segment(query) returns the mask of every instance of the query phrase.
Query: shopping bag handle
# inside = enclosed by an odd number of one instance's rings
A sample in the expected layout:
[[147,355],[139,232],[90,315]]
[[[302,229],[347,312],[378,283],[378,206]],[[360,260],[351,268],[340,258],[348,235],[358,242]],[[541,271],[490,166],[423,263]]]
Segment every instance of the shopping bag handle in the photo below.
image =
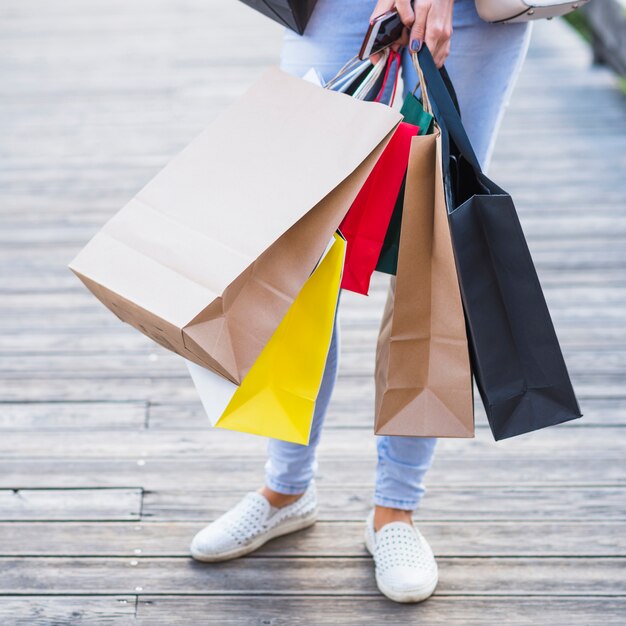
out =
[[[413,53],[413,61],[420,77],[423,99],[428,102],[432,113],[435,117],[442,132],[443,141],[451,140],[461,156],[478,172],[482,172],[480,164],[461,121],[456,95],[448,74],[443,67],[441,71],[436,67],[431,54],[425,44],[418,53]],[[447,164],[443,163],[446,169]]]
[[[356,56],[351,59],[339,70],[337,74],[324,85],[324,88],[328,90],[337,90],[341,91],[357,79],[361,79],[358,83],[359,86],[353,96],[358,99],[363,99],[355,94],[369,82],[373,83],[372,87],[368,90],[368,94],[379,79],[380,74],[385,70],[388,58],[388,51],[384,50],[380,59],[374,65],[369,59],[361,60]],[[363,77],[362,73],[367,71],[367,75]]]
[[325,89],[331,90],[336,83],[349,72],[354,69],[360,64],[366,68],[368,61],[362,61],[358,56],[354,56],[345,63],[340,69],[335,76],[328,81],[324,86]]
[[458,101],[457,95],[452,82],[445,66],[443,66],[439,69],[439,73],[444,83],[453,102],[455,108],[461,118],[462,118],[460,107]]
[[376,102],[380,102],[384,93],[388,80],[392,65],[395,63],[396,66],[392,93],[388,104],[391,108],[394,102],[399,78],[401,60],[401,56],[399,52],[393,51],[388,55],[383,81],[379,92],[374,101]]
[[[456,92],[445,66],[442,66],[439,71],[441,76],[453,102],[455,108],[461,117],[461,113]],[[417,97],[416,92],[425,81],[423,78],[419,64],[415,58],[414,60],[414,64],[418,74],[418,79],[412,92],[413,95]],[[430,111],[432,115],[432,111]]]

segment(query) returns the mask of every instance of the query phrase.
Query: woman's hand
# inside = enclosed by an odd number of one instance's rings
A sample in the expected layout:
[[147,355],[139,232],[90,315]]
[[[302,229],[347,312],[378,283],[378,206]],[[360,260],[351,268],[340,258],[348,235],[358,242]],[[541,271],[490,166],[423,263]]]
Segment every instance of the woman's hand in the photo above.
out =
[[409,43],[411,51],[418,51],[425,42],[439,68],[443,65],[450,51],[450,42],[452,35],[452,17],[454,0],[401,0],[378,0],[370,20],[389,10],[396,9],[406,29],[402,37],[391,47],[395,50]]

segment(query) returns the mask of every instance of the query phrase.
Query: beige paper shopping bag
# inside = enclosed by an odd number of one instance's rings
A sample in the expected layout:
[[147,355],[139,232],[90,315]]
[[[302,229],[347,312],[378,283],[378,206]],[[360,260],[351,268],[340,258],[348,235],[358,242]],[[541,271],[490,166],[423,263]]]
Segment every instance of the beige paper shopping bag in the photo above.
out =
[[355,198],[402,116],[382,104],[358,101],[343,94],[328,91],[272,68],[243,96],[172,161],[99,231],[69,266],[108,308],[163,346],[240,384],[316,265],[327,244]]
[[444,197],[440,134],[437,129],[436,134],[414,137],[412,141],[407,177],[401,229],[397,276],[392,282],[382,322],[377,348],[376,379],[376,410],[375,433],[382,435],[452,437],[472,437],[474,432],[472,382],[464,317]]

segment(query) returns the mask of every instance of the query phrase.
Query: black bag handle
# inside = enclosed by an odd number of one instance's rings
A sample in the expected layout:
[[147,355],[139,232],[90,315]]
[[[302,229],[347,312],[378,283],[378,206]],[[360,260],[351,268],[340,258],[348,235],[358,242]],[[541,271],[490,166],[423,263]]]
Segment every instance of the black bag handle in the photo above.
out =
[[426,84],[422,86],[422,91],[426,90],[436,119],[442,131],[442,137],[445,141],[446,135],[451,140],[461,156],[478,172],[482,172],[480,164],[462,123],[455,92],[448,74],[444,67],[438,71],[431,54],[426,45],[423,45],[421,49],[417,54],[417,59],[424,80]]
[[453,102],[455,108],[461,118],[462,118],[461,110],[458,101],[457,95],[450,77],[445,66],[442,66],[439,71],[441,77],[444,83]]

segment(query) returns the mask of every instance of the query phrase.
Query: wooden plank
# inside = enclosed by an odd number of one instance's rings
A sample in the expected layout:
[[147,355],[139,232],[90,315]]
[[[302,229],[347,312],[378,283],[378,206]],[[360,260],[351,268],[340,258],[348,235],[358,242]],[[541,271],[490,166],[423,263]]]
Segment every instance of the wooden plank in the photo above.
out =
[[[273,542],[249,559],[214,567],[192,563],[186,554],[190,535],[259,483],[265,454],[263,440],[208,431],[194,391],[180,362],[116,319],[83,288],[64,265],[97,228],[278,55],[280,28],[239,3],[208,2],[181,7],[175,2],[93,0],[87,13],[79,0],[63,0],[59,7],[43,0],[7,0],[0,13],[0,225],[0,264],[11,269],[0,276],[0,451],[0,485],[39,488],[45,514],[60,514],[57,522],[0,523],[0,554],[21,558],[0,559],[1,591],[18,595],[0,597],[0,622],[32,624],[116,623],[317,624],[504,624],[549,623],[554,626],[623,624],[624,598],[626,467],[621,443],[626,422],[626,217],[623,200],[626,190],[626,125],[621,98],[606,72],[589,70],[590,54],[573,35],[554,24],[537,24],[535,42],[501,134],[492,171],[496,180],[513,192],[587,419],[511,442],[493,444],[479,410],[476,442],[442,442],[428,484],[430,488],[419,515],[419,524],[441,558],[441,594],[420,607],[399,607],[379,597],[362,543],[362,519],[370,506],[375,454],[371,426],[373,348],[384,295],[384,279],[376,277],[369,300],[347,296],[343,303],[345,357],[320,456],[319,493],[324,521],[308,531]],[[147,493],[143,519],[160,521],[104,521],[123,505],[96,487]],[[230,34],[211,25],[235,22],[241,39],[260,41],[253,59],[246,47],[228,47]],[[72,510],[63,499],[73,497],[76,514],[92,508],[95,521],[62,521]]]
[[[124,204],[137,188],[124,191],[110,190],[88,198],[90,210],[87,214],[84,210],[85,198],[80,195],[50,196],[47,203],[36,216],[37,222],[30,222],[26,210],[39,205],[26,190],[11,193],[3,192],[2,197],[7,202],[0,207],[0,218],[10,231],[3,236],[7,237],[13,232],[34,244],[47,245],[63,244],[77,249],[94,234],[112,214]],[[530,239],[538,238],[559,241],[558,231],[540,229],[543,218],[549,224],[557,218],[565,235],[577,233],[584,239],[584,224],[591,224],[590,234],[597,230],[608,237],[613,238],[602,226],[615,221],[616,229],[614,235],[623,236],[620,226],[622,222],[620,199],[608,198],[591,212],[587,210],[589,206],[583,198],[562,199],[546,184],[546,197],[526,197],[523,202],[516,202],[521,217],[525,232]],[[586,155],[575,161],[567,160],[558,141],[541,147],[534,146],[532,153],[544,162],[549,159],[563,161],[563,167],[573,170],[589,164],[595,158],[600,162],[603,145],[596,155]],[[512,166],[527,169],[537,164],[520,158],[513,152],[501,149],[501,157],[510,161]],[[510,180],[507,186],[517,199],[517,188],[522,188],[522,183],[509,175]],[[18,239],[8,239],[7,246],[17,245]],[[152,167],[143,180],[137,183],[147,182],[152,172]],[[112,156],[112,161],[119,160],[120,154]],[[160,165],[164,165],[168,158],[164,157]],[[550,209],[549,215],[544,211],[548,205]],[[537,220],[535,228],[528,225]],[[2,207],[11,205],[12,211]],[[624,147],[617,145],[616,151]],[[88,154],[78,158],[89,158]],[[569,221],[568,226],[561,223]]]
[[[88,430],[76,432],[72,435],[72,447],[68,450],[66,433],[53,430],[39,432],[36,438],[20,431],[6,431],[0,441],[0,456],[4,459],[112,459],[205,458],[225,458],[224,448],[230,446],[237,449],[237,456],[264,455],[267,439],[259,437],[207,427],[195,431],[142,429],[130,431]],[[461,458],[473,461],[491,458],[503,460],[514,455],[527,461],[542,461],[549,457],[554,460],[575,458],[582,462],[599,457],[619,463],[626,469],[622,439],[626,432],[621,426],[596,428],[572,427],[565,424],[514,438],[496,442],[485,428],[473,439],[441,439],[438,443],[438,455],[447,458]],[[358,434],[359,447],[354,446],[355,432],[349,429],[336,429],[328,433],[319,449],[326,459],[374,459],[378,437],[373,436],[369,419]]]
[[[4,295],[0,304],[0,311],[4,317],[10,318],[11,314],[17,314],[18,318],[25,316],[25,322],[35,320],[42,314],[37,309],[46,308],[46,319],[54,320],[67,315],[68,327],[82,318],[92,316],[96,322],[112,318],[112,313],[94,299],[90,292],[79,287],[68,291],[61,300],[58,293],[42,292],[20,292]],[[553,308],[565,308],[572,303],[572,299],[581,300],[580,304],[590,309],[592,305],[626,305],[626,286],[616,286],[608,290],[601,284],[593,286],[579,287],[555,284],[545,288]],[[343,291],[341,308],[346,314],[355,311],[368,313],[373,318],[377,310],[383,307],[389,280],[385,275],[375,274],[372,280],[369,297]],[[549,239],[541,242],[541,247],[553,248],[558,240]],[[615,245],[621,247],[626,242],[626,238],[615,240]],[[598,239],[595,245],[599,247],[606,244],[603,237]],[[33,330],[49,332],[52,328],[44,328],[33,326]],[[567,247],[575,247],[579,241],[575,237]],[[539,247],[540,243],[535,241],[534,247]],[[30,346],[36,349],[36,342]]]
[[[108,401],[123,402],[195,402],[199,399],[190,379],[182,369],[180,377],[151,378],[147,376],[132,378],[124,376],[122,370],[116,377],[98,377],[94,375],[87,378],[80,377],[51,379],[30,377],[6,379],[0,378],[0,398],[6,402],[104,402]],[[571,376],[577,395],[584,398],[622,399],[626,396],[623,373],[605,374],[587,373]],[[354,394],[355,403],[363,402],[358,394],[364,390],[371,390],[373,382],[370,376],[356,376],[341,367],[338,384],[338,394],[341,386],[348,385]]]
[[[20,246],[38,247],[44,249],[54,245],[61,245],[76,248],[89,239],[107,219],[113,211],[99,212],[91,205],[89,214],[77,213],[74,219],[61,223],[54,216],[30,216],[21,214],[15,215],[3,215],[2,221],[6,229],[0,233],[0,243],[3,247]],[[561,238],[576,239],[585,239],[591,236],[606,239],[623,239],[626,235],[626,218],[616,213],[616,207],[612,211],[605,208],[601,214],[598,208],[591,216],[579,216],[573,221],[570,216],[558,215],[536,215],[528,214],[529,207],[525,205],[522,223],[528,241],[540,240],[558,242]],[[563,159],[563,166],[570,169],[582,166],[587,159],[581,158],[576,160]],[[72,163],[70,168],[74,171],[81,166],[76,163]],[[39,296],[34,293],[27,295]],[[120,199],[120,206],[124,199]],[[523,161],[520,166],[526,165]]]
[[[137,623],[135,619],[136,605],[136,596],[132,595],[118,596],[28,596],[24,597],[6,596],[0,597],[0,623],[13,626],[73,626],[84,623],[94,626],[108,626],[112,624],[123,626]],[[148,607],[147,602],[144,607]]]
[[[601,266],[560,264],[556,263],[550,266],[538,266],[538,272],[542,285],[548,287],[553,284],[559,283],[564,286],[571,285],[579,285],[590,286],[594,284],[603,284],[608,287],[617,286],[623,286],[626,282],[623,273],[623,263],[607,264]],[[63,273],[50,275],[45,273],[42,268],[32,268],[29,272],[15,275],[7,274],[0,276],[0,293],[27,293],[36,290],[44,291],[49,293],[54,292],[62,296],[67,293],[81,288],[76,278],[71,275]],[[67,263],[71,259],[65,259],[62,263]],[[49,264],[57,261],[50,260]],[[571,218],[571,214],[564,211]]]
[[[263,479],[264,454],[240,456],[236,446],[228,446],[224,455],[189,460],[183,457],[169,458],[147,458],[139,456],[133,460],[102,459],[98,460],[28,460],[0,461],[0,488],[65,488],[114,487],[136,485],[148,490],[177,489],[183,484],[189,490],[203,489],[209,481],[216,489],[232,491],[234,485],[238,493],[257,488]],[[626,471],[619,459],[589,458],[582,460],[576,457],[566,458],[527,459],[523,457],[508,455],[485,458],[460,458],[456,455],[437,454],[434,465],[428,473],[427,486],[446,485],[454,487],[488,486],[499,487],[517,485],[521,487],[543,486],[560,489],[571,485],[588,487],[593,498],[593,485],[618,486],[626,484]],[[367,458],[344,458],[319,452],[318,485],[343,485],[346,489],[373,484],[375,456]]]
[[[514,178],[516,162],[512,159],[508,171],[493,174],[511,194],[522,215],[533,211],[539,214],[539,206],[550,207],[550,214],[575,217],[579,214],[588,215],[585,206],[594,206],[598,201],[598,188],[603,186],[602,199],[606,201],[606,205],[619,207],[620,195],[623,191],[623,182],[613,177],[600,174],[598,169],[591,169],[592,174],[577,181],[563,173],[558,179],[553,172],[536,173],[538,179],[535,187],[524,186]],[[72,179],[60,180],[53,184],[43,182],[41,192],[50,198],[50,204],[41,207],[42,212],[51,214],[65,196],[63,194],[89,202],[102,202],[102,197],[113,198],[107,205],[110,215],[120,208],[131,196],[154,176],[160,168],[150,168],[135,177],[126,177],[121,184],[118,178],[106,178],[101,181],[85,180],[78,182]],[[146,126],[140,133],[133,128],[124,129],[130,137],[136,134],[135,141],[145,142],[145,134],[158,132],[164,139],[146,148],[165,154],[163,164],[186,144],[183,138],[190,140],[202,130],[204,124],[195,125],[191,128],[176,129],[176,134],[168,136],[156,123],[154,127]],[[2,196],[13,205],[29,204],[31,184],[20,185],[9,185]],[[543,146],[528,139],[527,133],[523,131],[519,133],[510,133],[507,139],[513,141],[525,140],[528,144],[529,153],[542,157]],[[610,155],[626,148],[626,140],[613,141],[603,138],[601,145]],[[588,150],[590,144],[586,137],[578,141],[568,140],[568,150]],[[23,148],[31,150],[42,149],[42,145],[29,145],[27,131],[22,134]],[[557,127],[551,137],[546,137],[545,141],[558,142],[563,134],[563,128]],[[596,158],[599,167],[601,155],[597,153]],[[70,141],[72,133],[68,132],[65,138]],[[176,140],[175,150],[168,148]],[[73,135],[76,141],[81,139],[80,135]],[[593,162],[594,155],[590,154],[589,162]],[[541,163],[550,157],[549,152]]]
[[[195,595],[281,594],[298,596],[317,595],[378,595],[374,577],[371,557],[338,558],[254,558],[209,565],[182,558],[109,558],[5,557],[0,559],[0,594],[126,594],[130,593]],[[499,595],[524,597],[528,595],[551,596],[558,594],[607,596],[626,595],[626,581],[623,575],[626,559],[573,557],[567,558],[513,558],[496,557],[492,558],[439,558],[440,580],[436,594],[441,595]]]
[[[78,325],[71,329],[59,316],[59,324],[44,330],[31,326],[15,315],[10,325],[0,330],[0,341],[6,354],[30,354],[34,355],[61,354],[119,355],[123,353],[134,355],[156,354],[163,357],[174,358],[172,354],[129,326],[118,322],[100,329],[79,318],[75,320]],[[626,345],[626,324],[621,324],[616,320],[601,326],[589,328],[584,319],[562,319],[558,331],[561,343],[565,350],[594,350],[603,351],[608,348],[621,351]],[[345,307],[341,310],[343,347],[343,352],[350,352],[354,344],[373,349],[378,333],[379,319],[374,312],[366,316],[361,312],[351,317]]]
[[[562,271],[571,271],[584,265],[590,268],[594,267],[592,254],[602,250],[602,244],[605,243],[605,260],[611,255],[614,260],[623,259],[623,254],[620,250],[619,244],[624,238],[611,237],[606,240],[600,235],[595,237],[565,237],[556,239],[552,237],[534,238],[528,240],[535,254],[540,274],[550,276],[557,267]],[[74,275],[67,269],[66,264],[81,247],[73,246],[67,249],[61,249],[53,244],[44,248],[36,247],[32,249],[33,256],[26,258],[19,254],[19,247],[8,246],[3,256],[5,262],[14,261],[19,272],[16,277],[24,280],[33,279],[32,272],[37,271],[41,272],[47,277],[61,280],[70,278],[67,291],[72,292],[84,289]],[[555,264],[558,253],[564,253],[562,261],[566,261],[565,255],[570,252],[578,252],[579,247],[584,255],[579,259],[571,259],[567,261],[577,261],[579,265]],[[538,206],[535,211],[529,210],[521,215],[522,222],[541,213]],[[376,276],[376,283],[383,284],[385,275]],[[574,220],[576,216],[570,215],[570,219]],[[556,212],[555,217],[560,216]]]
[[[0,330],[0,341],[5,355],[14,354],[99,354],[103,355],[138,354],[155,354],[159,358],[175,359],[174,355],[157,345],[142,334],[122,324],[118,324],[107,329],[105,333],[96,333],[87,327],[74,329],[72,335],[68,335],[68,328],[60,327],[35,333],[35,329],[22,328],[19,334],[8,329]],[[595,350],[601,352],[608,348],[619,350],[626,348],[626,326],[591,327],[581,324],[577,326],[572,325],[562,326],[559,332],[561,343],[566,350]],[[374,345],[378,334],[377,324],[351,324],[344,324],[341,331],[343,353],[351,351],[353,346]]]
[[[49,275],[73,277],[66,264],[76,254],[82,242],[78,241],[74,244],[70,245],[62,241],[49,241],[42,245],[35,246],[30,249],[30,254],[25,256],[16,241],[0,250],[0,259],[4,262],[14,262],[23,274],[25,269],[46,269]],[[566,232],[557,236],[542,231],[542,236],[529,238],[537,256],[538,265],[552,258],[551,252],[571,251],[576,243],[580,246],[581,257],[578,261],[590,260],[589,251],[602,251],[602,243],[606,244],[604,252],[610,253],[617,259],[623,259],[623,253],[618,244],[624,240],[624,235],[617,237],[618,229],[608,239],[590,232],[585,236],[569,237]],[[539,207],[538,203],[519,211],[524,221],[528,213],[528,217],[538,217]],[[570,211],[570,218],[577,217],[577,213],[588,219],[589,215],[582,204]],[[609,179],[594,182],[601,184],[611,185],[613,181]],[[45,267],[45,260],[56,261],[55,266]],[[610,212],[605,209],[600,217],[610,218]],[[557,212],[553,217],[559,219],[559,223],[565,218]],[[619,230],[620,224],[620,212],[616,217],[616,225]],[[15,180],[16,176],[15,172],[7,172],[11,179]],[[552,251],[546,243],[553,242],[556,248]],[[589,186],[589,182],[583,179],[578,182]],[[556,173],[548,172],[547,176],[554,177]],[[0,168],[0,183],[4,177]],[[615,186],[616,191],[624,181],[620,179],[620,185]],[[100,224],[94,223],[93,231]],[[520,202],[520,206],[524,206],[526,201]],[[568,172],[563,172],[563,177],[567,176]],[[576,231],[580,234],[580,226]],[[103,181],[108,185],[110,181]],[[68,176],[72,175],[68,170]]]
[[[597,271],[611,267],[618,268],[624,265],[624,255],[623,240],[613,239],[602,241],[589,238],[578,239],[572,241],[562,240],[555,246],[549,247],[546,241],[536,240],[532,242],[533,256],[540,273],[546,269],[553,268],[576,270],[581,269],[593,269]],[[9,264],[13,269],[12,275],[3,275],[1,285],[5,287],[12,284],[17,284],[19,280],[36,275],[55,284],[57,288],[62,285],[69,289],[79,286],[78,280],[66,266],[79,250],[74,247],[70,249],[56,248],[48,250],[43,254],[36,254],[37,249],[32,249],[34,255],[27,257],[18,249],[7,248],[0,256],[3,264]],[[570,193],[576,193],[579,189],[572,189]]]
[[[0,431],[19,430],[22,434],[17,437],[21,441],[27,439],[23,431],[33,431],[40,433],[50,430],[113,430],[122,432],[144,428],[147,422],[147,402],[97,402],[51,403],[3,403],[0,407]],[[38,438],[31,435],[30,437],[33,442]],[[7,433],[3,433],[3,440]],[[63,436],[67,439],[67,434]]]
[[90,489],[0,489],[0,521],[43,520],[138,520],[141,513],[142,491],[138,488],[122,488]]
[[[161,354],[161,348],[143,334],[121,325],[114,329],[101,333],[84,332],[79,331],[69,336],[66,329],[61,328],[44,333],[37,333],[36,337],[26,329],[20,334],[5,332],[0,333],[0,340],[5,354],[16,354],[33,353],[42,354],[67,353],[74,354],[83,353],[117,355],[124,353]],[[614,343],[618,338],[611,332]],[[626,328],[623,333],[626,336]]]
[[[45,380],[95,377],[100,378],[119,376],[122,371],[129,377],[166,377],[189,378],[183,361],[175,354],[161,355],[155,352],[141,354],[122,354],[113,360],[110,355],[90,354],[40,354],[7,355],[0,358],[0,375],[3,380],[22,379],[28,374],[33,378]],[[608,348],[602,351],[602,359],[598,359],[598,350],[567,350],[565,354],[571,376],[586,375],[590,370],[596,375],[607,375],[626,374],[626,348],[612,350]],[[360,348],[344,352],[341,356],[341,367],[352,376],[366,376],[373,377],[375,364],[375,337],[372,341]],[[622,312],[626,317],[626,304]]]
[[[374,394],[373,384],[367,388],[363,388],[356,402],[353,389],[345,385],[338,385],[335,389],[325,421],[325,429],[346,428],[362,429],[371,432],[373,420]],[[207,417],[198,399],[196,402],[186,402],[150,404],[148,408],[148,422],[151,430],[173,430],[178,429],[203,430],[208,428]],[[562,428],[579,428],[613,426],[626,426],[626,399],[588,398],[578,396],[584,415],[582,419],[566,423]],[[489,438],[489,434],[481,432],[488,427],[483,407],[476,404],[476,427],[479,432],[477,436]]]
[[[437,557],[550,556],[626,557],[626,521],[541,522],[511,521],[488,522],[463,520],[450,522],[418,520],[419,528],[431,545]],[[114,556],[118,557],[151,556],[188,557],[190,540],[206,521],[187,521],[126,523],[122,522],[42,522],[0,523],[0,556]],[[366,554],[362,541],[364,520],[351,522],[321,521],[309,529],[271,541],[249,557],[352,557]]]
[[[535,487],[457,487],[443,488],[434,486],[429,488],[428,494],[419,507],[418,516],[419,520],[464,520],[468,521],[491,520],[525,521],[554,520],[589,520],[610,521],[626,520],[626,487],[563,487],[559,488]],[[211,490],[148,490],[144,496],[142,519],[159,521],[182,520],[198,520],[203,522],[214,519],[236,503],[238,498],[233,497],[232,491],[222,492]],[[322,484],[319,496],[320,519],[327,520],[356,521],[364,519],[372,508],[372,486],[338,486],[342,483],[333,482],[328,485]]]
[[181,626],[193,622],[200,624],[226,626],[254,626],[266,624],[273,626],[343,626],[357,623],[364,626],[405,626],[412,623],[439,626],[479,624],[483,626],[527,626],[531,624],[549,624],[553,626],[623,626],[626,598],[559,598],[479,597],[456,597],[436,596],[419,605],[398,605],[381,598],[339,598],[335,597],[297,598],[251,596],[230,598],[140,596],[137,613],[139,623],[154,626]]
[[[602,326],[589,328],[584,326],[562,325],[559,330],[559,337],[562,347],[566,352],[582,350],[594,351],[598,353],[603,353],[605,349],[621,349],[626,346],[626,327],[622,328],[617,326],[607,327]],[[375,344],[378,334],[378,327],[372,324],[364,325],[346,324],[341,329],[342,351],[350,351],[357,346],[361,349],[365,346],[369,346]],[[111,339],[116,339],[114,334]]]

